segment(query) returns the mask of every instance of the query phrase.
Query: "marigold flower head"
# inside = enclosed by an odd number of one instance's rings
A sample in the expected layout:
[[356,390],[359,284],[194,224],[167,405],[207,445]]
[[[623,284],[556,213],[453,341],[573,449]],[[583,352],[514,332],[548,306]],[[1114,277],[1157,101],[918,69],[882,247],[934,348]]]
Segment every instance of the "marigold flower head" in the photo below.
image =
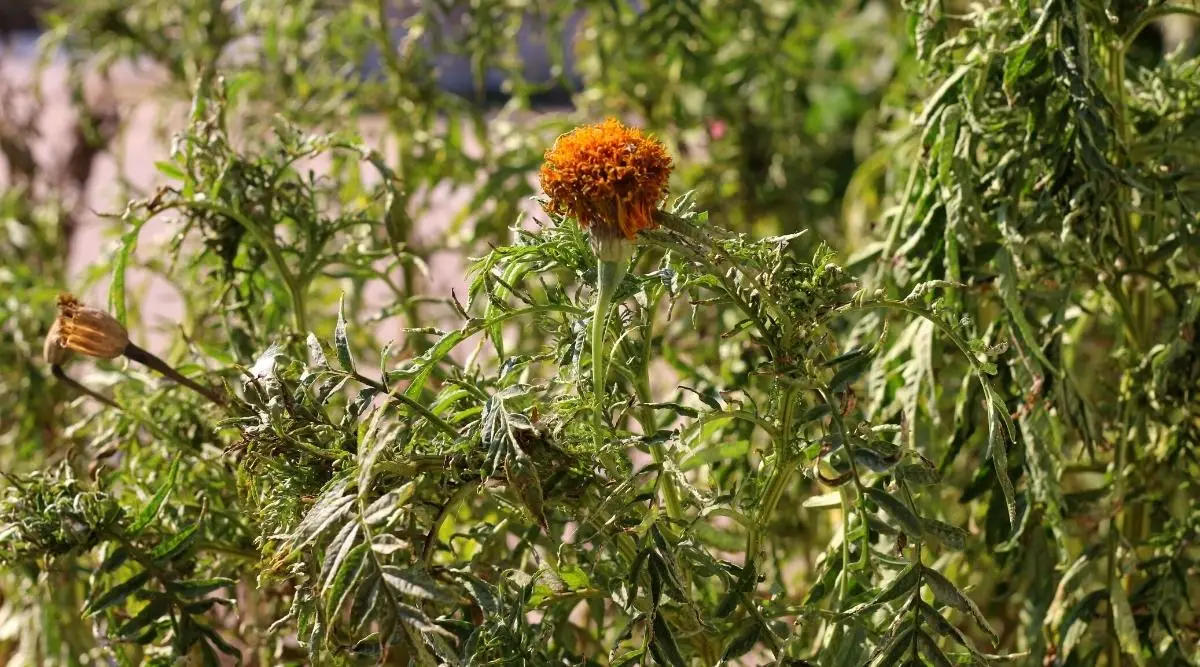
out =
[[673,163],[663,145],[636,128],[629,127],[610,117],[601,123],[583,126],[560,136],[545,154],[540,173],[541,186],[549,198],[547,210],[572,216],[598,240],[619,238],[634,239],[638,231],[652,227],[655,208],[665,195]]
[[108,359],[121,356],[129,345],[127,330],[114,317],[103,311],[85,306],[70,294],[60,294],[58,298],[58,316],[52,328],[57,343],[60,347],[89,356]]

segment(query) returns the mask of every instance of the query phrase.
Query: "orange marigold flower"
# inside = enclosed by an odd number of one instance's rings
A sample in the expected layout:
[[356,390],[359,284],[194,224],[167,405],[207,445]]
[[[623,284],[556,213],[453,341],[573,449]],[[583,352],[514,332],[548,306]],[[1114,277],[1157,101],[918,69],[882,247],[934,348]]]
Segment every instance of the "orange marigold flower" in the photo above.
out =
[[663,145],[636,128],[629,127],[610,117],[601,123],[580,127],[559,137],[551,149],[546,151],[540,173],[540,182],[549,199],[547,210],[572,216],[598,239],[618,238],[634,239],[638,231],[652,227],[655,208],[665,195],[673,163]]

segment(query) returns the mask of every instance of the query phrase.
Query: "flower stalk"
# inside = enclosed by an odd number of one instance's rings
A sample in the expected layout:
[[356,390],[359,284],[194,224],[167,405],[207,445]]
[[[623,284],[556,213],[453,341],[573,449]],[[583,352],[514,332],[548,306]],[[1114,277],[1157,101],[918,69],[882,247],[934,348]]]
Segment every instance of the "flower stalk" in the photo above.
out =
[[125,349],[124,355],[131,360],[142,364],[149,368],[203,396],[215,404],[221,406],[226,405],[223,397],[210,388],[200,384],[183,375],[163,360],[155,355],[131,342]]
[[[604,415],[606,374],[609,352],[606,342],[607,324],[616,290],[628,270],[628,250],[624,251],[626,256],[622,258],[620,249],[612,249],[611,259],[598,261],[597,295],[592,318],[592,364],[594,399],[593,423],[594,441],[598,452],[603,444],[602,437],[605,419]],[[626,244],[616,241],[612,245],[626,246]]]
[[52,375],[61,382],[74,389],[111,408],[121,410],[121,407],[111,399],[87,387],[73,378],[66,374],[65,370],[60,364],[52,364],[51,369]]

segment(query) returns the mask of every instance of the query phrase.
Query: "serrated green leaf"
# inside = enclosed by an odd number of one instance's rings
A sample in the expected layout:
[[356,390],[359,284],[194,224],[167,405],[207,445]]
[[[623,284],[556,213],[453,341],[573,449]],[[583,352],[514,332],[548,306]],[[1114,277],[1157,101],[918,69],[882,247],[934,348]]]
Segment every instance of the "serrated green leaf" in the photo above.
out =
[[342,568],[342,562],[355,547],[360,529],[359,522],[351,520],[345,523],[336,535],[326,546],[325,551],[326,557],[317,580],[320,587],[327,591]]
[[916,600],[915,603],[925,621],[937,634],[946,637],[967,649],[974,656],[978,659],[983,659],[980,654],[961,631],[947,620],[933,607],[921,600]]
[[153,164],[158,172],[172,179],[182,181],[186,180],[186,174],[179,166],[172,162],[164,161],[157,161]]
[[407,482],[399,488],[395,488],[372,501],[362,513],[362,520],[369,525],[382,525],[412,498],[416,487],[411,482]]
[[1002,249],[997,254],[995,263],[1000,274],[998,282],[998,288],[1011,322],[1015,325],[1018,334],[1022,340],[1024,351],[1029,354],[1040,363],[1047,373],[1055,373],[1054,366],[1043,354],[1032,326],[1027,318],[1018,293],[1017,276],[1008,250]]
[[910,564],[907,568],[897,575],[872,601],[875,605],[883,604],[898,599],[913,590],[920,581],[921,570],[915,565]]
[[370,544],[362,543],[348,551],[338,562],[338,568],[332,576],[326,589],[326,614],[331,617],[337,616],[345,603],[347,597],[353,593],[361,582],[361,576],[365,567],[366,557],[370,550]]
[[150,558],[157,562],[167,562],[173,560],[189,548],[193,539],[199,533],[200,523],[194,523],[180,531],[172,534],[151,551]]
[[116,633],[119,637],[131,639],[144,632],[148,626],[160,619],[168,612],[169,600],[165,597],[157,597],[152,600],[134,616],[119,626]]
[[147,571],[141,571],[98,595],[94,596],[84,609],[84,616],[93,616],[108,608],[121,603],[130,595],[139,590],[150,580],[151,574]]
[[590,585],[590,580],[586,572],[577,565],[572,564],[562,566],[556,571],[559,577],[567,588],[572,590],[587,589]]
[[895,600],[908,594],[915,590],[920,580],[921,570],[915,564],[911,564],[890,580],[887,586],[872,599],[849,608],[844,612],[850,616],[856,616],[867,610]]
[[920,520],[921,524],[921,535],[927,539],[938,543],[951,550],[960,551],[965,548],[968,534],[965,530],[934,519],[922,517]]
[[381,568],[381,574],[384,581],[391,589],[404,596],[413,597],[449,603],[456,601],[448,595],[427,575],[423,572],[414,568],[405,569],[392,565],[386,565]]
[[182,459],[181,455],[177,454],[172,462],[165,479],[151,499],[138,515],[134,523],[130,526],[129,531],[133,536],[139,534],[155,520],[165,501],[174,487]]
[[299,525],[292,537],[293,549],[299,549],[316,540],[348,512],[357,497],[353,495],[343,495],[346,489],[346,484],[342,483],[327,491],[309,511]]
[[231,587],[238,583],[234,579],[223,577],[217,577],[213,578],[187,580],[172,582],[170,588],[181,596],[188,597],[199,597],[213,591],[223,588]]
[[126,276],[129,259],[137,247],[140,231],[149,218],[132,219],[130,228],[121,236],[119,244],[112,262],[112,275],[110,283],[108,296],[109,308],[113,315],[122,325],[127,326],[126,281]]

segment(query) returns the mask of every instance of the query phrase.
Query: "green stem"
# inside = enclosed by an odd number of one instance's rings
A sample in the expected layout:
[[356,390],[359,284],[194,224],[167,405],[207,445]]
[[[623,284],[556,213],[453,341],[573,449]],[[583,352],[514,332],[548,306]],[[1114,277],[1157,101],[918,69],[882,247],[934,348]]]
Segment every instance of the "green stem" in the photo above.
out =
[[796,391],[793,387],[784,392],[780,436],[776,439],[774,448],[775,463],[767,482],[761,502],[749,532],[745,557],[748,562],[756,557],[761,546],[763,529],[779,503],[797,463],[793,456],[791,448]]
[[357,372],[350,375],[358,382],[386,394],[388,398],[409,408],[423,417],[430,423],[446,434],[456,439],[459,434],[458,430],[424,405],[395,389],[389,392],[382,382],[374,380]]
[[780,457],[771,473],[753,526],[748,537],[746,559],[751,559],[756,557],[762,542],[762,531],[778,504],[796,466],[796,462],[786,457]]
[[[645,405],[651,402],[652,396],[649,379],[653,332],[654,315],[658,302],[658,297],[649,300],[644,310],[646,314],[643,331],[643,349],[642,372],[638,380],[636,388],[641,406],[638,419],[646,436],[653,436],[657,429],[653,409]],[[657,442],[650,445],[650,451],[653,459],[660,469],[660,482],[668,515],[673,520],[682,520],[683,513],[678,490],[672,477],[666,474],[663,467],[667,459],[664,448]]]
[[594,400],[593,419],[593,435],[596,452],[600,451],[603,445],[602,436],[604,425],[604,398],[607,364],[609,351],[605,343],[605,336],[608,318],[616,290],[627,270],[628,259],[623,257],[616,259],[602,259],[598,262],[597,297],[593,311],[592,332],[592,364]]
[[457,488],[439,510],[427,534],[422,550],[422,561],[427,569],[433,564],[433,559],[440,529],[451,511],[478,489],[478,485],[469,481]]
[[283,281],[292,303],[293,321],[299,335],[303,336],[308,332],[304,296],[304,287],[288,267],[280,249],[273,236],[264,231],[257,223],[239,211],[223,205],[192,199],[185,204],[188,206],[224,215],[235,221],[247,231],[263,249]]

